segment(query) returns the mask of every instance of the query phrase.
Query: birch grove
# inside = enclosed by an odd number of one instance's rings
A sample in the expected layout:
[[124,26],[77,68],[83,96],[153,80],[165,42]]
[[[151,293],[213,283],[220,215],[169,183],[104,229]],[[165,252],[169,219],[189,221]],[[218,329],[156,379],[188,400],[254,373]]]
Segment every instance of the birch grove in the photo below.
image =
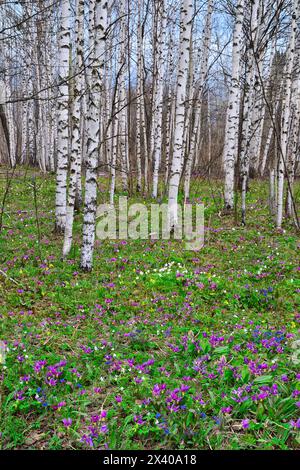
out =
[[[11,168],[31,166],[45,174],[56,173],[56,198],[54,228],[62,240],[63,259],[69,258],[73,246],[81,245],[81,270],[92,270],[95,239],[97,202],[105,200],[113,209],[120,194],[168,203],[170,228],[176,227],[178,200],[186,202],[201,197],[201,181],[221,181],[223,188],[220,216],[233,217],[236,222],[246,226],[249,207],[248,194],[254,180],[264,180],[269,187],[270,220],[279,231],[288,223],[299,229],[297,193],[294,189],[299,173],[300,81],[300,59],[299,0],[230,0],[223,2],[192,0],[55,0],[30,0],[0,4],[0,35],[1,43],[0,164]],[[10,35],[18,24],[18,35]],[[105,191],[102,178],[107,182]]]

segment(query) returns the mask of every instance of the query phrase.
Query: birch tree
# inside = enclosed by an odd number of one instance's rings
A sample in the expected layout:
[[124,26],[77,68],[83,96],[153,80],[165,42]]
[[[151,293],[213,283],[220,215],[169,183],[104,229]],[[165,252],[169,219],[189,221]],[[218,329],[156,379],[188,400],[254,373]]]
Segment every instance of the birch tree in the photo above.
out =
[[152,148],[153,172],[152,195],[155,199],[157,197],[159,168],[161,163],[162,141],[162,119],[163,103],[164,81],[165,46],[166,28],[166,14],[164,0],[159,0],[157,3],[157,28],[156,55],[154,75],[154,94],[153,101],[154,105],[152,110],[153,120],[152,128],[153,130],[153,150]]
[[180,179],[182,170],[184,146],[184,131],[185,109],[186,98],[189,68],[189,52],[192,28],[193,20],[193,4],[192,0],[182,0],[181,4],[180,21],[179,58],[176,91],[175,123],[174,126],[174,147],[170,172],[169,188],[168,195],[169,218],[170,228],[174,227],[177,223],[178,219],[177,204]]
[[209,51],[211,39],[212,27],[213,0],[209,0],[208,3],[204,29],[203,31],[202,46],[198,53],[201,53],[199,78],[198,85],[195,80],[194,86],[197,87],[195,99],[195,112],[194,121],[191,132],[190,145],[187,160],[184,178],[184,190],[185,200],[188,199],[190,191],[190,183],[193,164],[197,157],[197,144],[201,137],[201,114],[204,89],[208,71],[208,65]]
[[[298,25],[296,33],[295,49],[292,74],[291,89],[291,108],[290,113],[289,136],[287,160],[286,169],[288,181],[286,207],[286,213],[287,217],[295,216],[293,201],[293,190],[295,175],[295,167],[297,158],[299,151],[299,139],[300,117],[300,29]],[[296,2],[295,10],[296,18],[296,24],[299,19],[299,12],[300,2]],[[298,221],[295,219],[296,225],[298,225]]]
[[69,0],[62,0],[60,14],[60,28],[58,42],[58,65],[59,69],[58,82],[57,115],[57,163],[56,186],[56,232],[63,232],[65,228],[66,216],[67,188],[67,181],[68,159],[69,152],[68,99],[69,94],[68,87],[69,62],[70,52],[70,24],[71,10]]
[[281,127],[280,146],[278,169],[277,207],[276,222],[277,228],[281,228],[283,216],[283,202],[284,184],[285,170],[287,162],[288,139],[291,111],[292,74],[295,54],[295,49],[298,13],[298,0],[293,0],[293,6],[290,37],[288,49],[286,55],[286,65],[284,73],[285,77],[283,97],[283,106]]
[[129,161],[128,150],[128,124],[127,120],[128,116],[127,111],[126,77],[126,71],[128,74],[128,65],[126,55],[126,33],[127,27],[126,14],[127,10],[126,5],[126,0],[121,0],[120,13],[121,17],[120,22],[121,22],[120,31],[120,49],[119,68],[120,72],[119,79],[119,98],[118,102],[119,108],[117,112],[119,113],[119,120],[118,135],[120,150],[120,163],[123,189],[126,193],[128,190]]
[[225,130],[225,138],[223,154],[223,160],[225,177],[224,200],[226,210],[232,210],[234,206],[234,170],[237,157],[238,147],[239,103],[240,105],[240,79],[242,43],[242,36],[244,13],[244,0],[238,0],[238,3],[236,7],[236,14],[235,25],[233,34],[232,57],[231,82],[230,86],[228,103]]
[[100,105],[101,101],[100,97],[103,84],[103,78],[104,60],[107,28],[108,0],[96,0],[95,5],[95,21],[94,28],[89,30],[90,37],[94,35],[94,58],[91,64],[91,83],[89,93],[87,124],[88,129],[87,154],[85,188],[84,212],[83,231],[83,239],[81,255],[81,268],[86,271],[92,270],[95,235],[95,224],[97,204],[97,176],[98,154],[100,147],[101,140],[100,131]]
[[[242,184],[242,223],[245,224],[246,212],[246,195],[251,152],[250,149],[251,142],[255,140],[254,138],[257,134],[257,122],[259,119],[258,115],[260,106],[260,97],[257,96],[260,89],[260,83],[259,76],[261,72],[260,68],[261,66],[260,57],[258,51],[258,43],[260,35],[260,29],[261,9],[260,0],[254,0],[250,5],[249,32],[249,48],[246,54],[246,80],[243,115],[240,156],[240,173]],[[258,150],[254,143],[253,147]]]
[[70,147],[70,172],[66,219],[66,224],[64,236],[63,258],[69,255],[72,244],[72,240],[74,213],[76,195],[79,186],[77,182],[78,178],[81,178],[81,149],[80,116],[81,105],[82,83],[83,51],[83,31],[84,9],[84,0],[77,0],[76,10],[75,31],[76,53],[76,63],[75,70],[77,79],[74,82],[74,99],[72,117],[72,131]]
[[136,127],[137,131],[136,138],[136,152],[137,174],[137,192],[140,192],[142,188],[142,128],[142,109],[144,101],[143,92],[144,94],[144,83],[143,64],[144,66],[143,57],[143,39],[142,16],[143,4],[142,0],[138,0],[138,14],[137,37],[137,97],[136,120]]

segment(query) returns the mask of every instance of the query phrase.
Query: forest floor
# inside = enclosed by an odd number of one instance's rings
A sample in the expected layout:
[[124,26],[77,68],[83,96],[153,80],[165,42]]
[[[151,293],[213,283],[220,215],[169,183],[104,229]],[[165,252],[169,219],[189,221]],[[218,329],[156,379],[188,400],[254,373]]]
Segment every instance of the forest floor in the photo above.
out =
[[[68,261],[61,261],[62,239],[53,233],[54,219],[55,179],[50,176],[37,179],[38,220],[35,212],[32,182],[28,176],[19,176],[12,181],[7,200],[0,239],[0,338],[8,348],[0,369],[1,414],[0,419],[0,449],[79,449],[83,448],[136,449],[299,449],[300,363],[299,325],[300,281],[299,251],[300,241],[291,224],[286,222],[282,231],[276,231],[267,210],[268,182],[252,183],[248,197],[248,226],[234,224],[233,216],[219,217],[222,185],[218,182],[193,184],[192,190],[205,205],[206,243],[199,252],[186,251],[180,241],[97,241],[94,271],[88,274],[79,271],[81,214],[75,217],[75,246]],[[100,199],[107,184],[103,178],[99,183]],[[0,182],[0,201],[6,184],[3,178]],[[300,200],[300,184],[296,187],[296,199]]]

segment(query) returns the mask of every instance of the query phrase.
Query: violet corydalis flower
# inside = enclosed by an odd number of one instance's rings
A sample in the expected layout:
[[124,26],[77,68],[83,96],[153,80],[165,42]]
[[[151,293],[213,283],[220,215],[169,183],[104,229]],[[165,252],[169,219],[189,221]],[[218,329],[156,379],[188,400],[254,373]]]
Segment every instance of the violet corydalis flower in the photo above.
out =
[[230,414],[232,410],[232,407],[228,406],[230,407],[223,407],[221,410],[222,413],[225,414]]
[[72,424],[72,419],[70,418],[65,418],[62,420],[64,427],[66,427],[67,428],[71,426]]
[[300,429],[300,418],[296,421],[292,420],[291,422],[290,420],[290,424],[292,428],[296,429]]
[[242,425],[243,429],[248,429],[249,427],[250,422],[249,419],[243,419],[242,421]]

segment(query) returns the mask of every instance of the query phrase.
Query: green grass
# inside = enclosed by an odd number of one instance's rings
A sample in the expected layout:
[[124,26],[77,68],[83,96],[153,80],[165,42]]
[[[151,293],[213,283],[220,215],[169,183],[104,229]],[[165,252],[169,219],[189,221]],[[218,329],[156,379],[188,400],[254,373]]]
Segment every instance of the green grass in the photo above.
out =
[[[193,182],[193,199],[201,198],[205,205],[206,244],[198,253],[186,251],[179,241],[96,241],[94,272],[85,275],[79,269],[81,230],[81,215],[75,215],[75,243],[68,261],[61,261],[62,239],[53,233],[54,217],[55,181],[51,176],[37,178],[41,239],[38,243],[33,192],[29,176],[14,178],[5,209],[4,226],[0,239],[0,268],[6,275],[0,275],[0,338],[7,344],[6,363],[0,365],[1,417],[1,449],[78,449],[86,447],[120,449],[291,449],[300,447],[299,430],[293,425],[299,417],[300,385],[295,342],[299,337],[299,254],[300,240],[290,222],[286,221],[282,232],[276,231],[267,209],[267,183],[252,183],[248,198],[248,223],[246,227],[234,224],[233,216],[220,217],[222,186],[219,182]],[[98,202],[105,201],[107,182],[102,177]],[[66,428],[62,419],[72,419],[72,424]],[[298,202],[300,188],[298,184],[295,192]],[[6,182],[1,179],[0,195]]]

